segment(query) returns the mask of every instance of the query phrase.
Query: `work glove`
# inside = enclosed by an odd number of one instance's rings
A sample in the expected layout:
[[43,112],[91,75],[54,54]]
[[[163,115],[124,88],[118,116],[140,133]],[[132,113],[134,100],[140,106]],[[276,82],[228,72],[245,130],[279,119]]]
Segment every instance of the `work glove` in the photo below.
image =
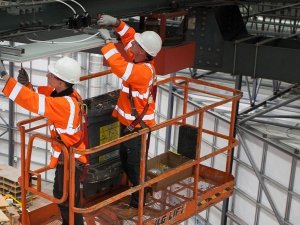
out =
[[6,75],[8,74],[6,70],[2,60],[0,62],[0,72],[1,78]]
[[29,77],[25,69],[23,68],[22,67],[19,71],[18,77],[17,78],[18,82],[25,86],[27,86],[29,82]]
[[117,26],[119,22],[118,22],[117,18],[113,17],[109,15],[101,15],[100,19],[97,22],[98,25],[101,26]]
[[108,29],[101,28],[100,30],[99,28],[99,34],[101,38],[107,42],[112,40],[110,33]]

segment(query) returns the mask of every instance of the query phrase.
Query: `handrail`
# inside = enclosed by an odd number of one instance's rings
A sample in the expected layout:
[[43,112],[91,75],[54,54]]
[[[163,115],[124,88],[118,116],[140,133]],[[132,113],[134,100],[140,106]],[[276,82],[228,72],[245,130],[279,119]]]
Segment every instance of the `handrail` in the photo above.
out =
[[[107,148],[121,143],[148,132],[151,130],[151,132],[158,130],[167,126],[171,124],[178,123],[180,121],[189,117],[216,107],[221,105],[223,105],[219,102],[212,104],[208,106],[204,106],[201,108],[197,109],[185,114],[185,115],[178,116],[176,117],[160,123],[150,128],[145,128],[136,132],[127,135],[117,139],[110,141],[98,146],[88,149],[84,150],[74,149],[74,153],[89,154],[95,153],[99,151],[103,150]],[[240,96],[234,96],[230,98],[223,101],[223,104],[234,100],[238,100]]]
[[[33,134],[30,138],[28,143],[27,158],[25,166],[25,173],[26,179],[25,186],[27,190],[35,194],[43,197],[54,203],[58,204],[62,203],[66,201],[68,197],[69,181],[69,153],[65,145],[64,145],[56,140],[54,140],[50,137],[40,134]],[[41,178],[39,175],[44,172],[51,169],[53,169],[48,166],[46,166],[33,171],[30,170],[30,165],[32,152],[33,142],[37,138],[50,142],[54,143],[59,146],[62,150],[64,162],[64,173],[63,190],[63,194],[61,198],[57,198],[45,193],[40,191],[41,182]],[[35,188],[29,185],[29,178],[30,174],[34,174],[32,175],[38,176],[38,188]]]
[[[21,171],[22,177],[22,201],[26,202],[26,192],[29,191],[41,196],[55,203],[60,203],[66,200],[67,196],[75,196],[75,189],[74,185],[75,177],[75,153],[86,154],[91,154],[102,151],[108,148],[141,135],[141,143],[142,149],[141,153],[140,174],[140,185],[135,186],[97,204],[84,208],[75,207],[74,197],[69,197],[69,203],[70,225],[74,225],[74,213],[90,213],[101,208],[137,191],[139,191],[139,201],[138,224],[142,225],[143,206],[144,188],[152,185],[169,177],[177,174],[189,168],[193,168],[194,183],[193,194],[193,199],[196,200],[197,196],[200,163],[218,154],[231,151],[232,148],[238,145],[238,141],[232,135],[235,122],[234,118],[235,112],[232,112],[230,122],[229,135],[223,134],[202,128],[204,113],[217,107],[231,102],[233,111],[242,94],[239,90],[199,80],[195,80],[187,77],[175,76],[156,82],[158,86],[171,83],[184,91],[182,115],[177,116],[160,123],[150,128],[145,128],[101,145],[84,150],[80,150],[72,147],[68,149],[62,144],[62,148],[64,156],[64,187],[62,199],[57,199],[41,191],[41,179],[40,174],[50,169],[48,166],[40,168],[34,171],[30,171],[30,162],[32,151],[33,141],[37,138],[47,141],[56,141],[49,137],[39,134],[33,134],[29,140],[27,154],[25,148],[25,134],[48,125],[47,123],[26,129],[25,125],[44,119],[40,116],[22,121],[17,124],[21,134],[21,163],[22,167]],[[149,132],[153,132],[171,125],[185,125],[188,117],[198,116],[198,125],[194,127],[198,130],[196,158],[188,162],[149,180],[145,181],[146,147],[146,138]],[[188,96],[189,91],[197,92],[217,97],[217,101],[211,104],[189,111],[187,110]],[[217,149],[213,152],[203,156],[200,155],[202,137],[202,133],[218,137],[227,141],[227,146]],[[109,74],[111,70],[101,71],[101,72],[84,76],[80,78],[81,81]],[[217,93],[198,89],[192,85],[204,86],[222,90],[226,94]],[[28,180],[31,175],[38,177],[38,184],[36,189],[30,186]],[[22,221],[26,221],[26,208],[23,209],[23,203],[22,208]],[[228,164],[225,171],[229,173]]]
[[[21,191],[22,211],[22,217],[21,215],[22,224],[26,224],[28,213],[26,207],[26,195],[28,191],[32,193],[40,196],[52,202],[57,204],[62,203],[67,200],[69,192],[69,152],[65,146],[65,145],[50,137],[42,134],[32,134],[28,141],[27,153],[25,147],[25,134],[35,130],[37,130],[48,125],[48,123],[45,123],[31,127],[26,129],[25,126],[35,122],[44,120],[45,118],[41,116],[37,116],[32,118],[21,121],[16,124],[20,132],[21,146]],[[41,173],[45,172],[51,169],[48,165],[41,168],[31,171],[30,168],[31,158],[34,140],[38,138],[50,142],[54,142],[61,147],[63,155],[64,153],[64,175],[65,173],[63,184],[63,194],[61,198],[56,198],[42,191],[41,190]],[[37,180],[37,186],[35,189],[29,182],[31,176],[36,176]]]
[[[103,207],[122,198],[139,190],[143,187],[143,188],[148,187],[171,176],[179,173],[180,172],[197,165],[199,162],[195,160],[191,161],[193,162],[189,162],[172,169],[172,170],[164,172],[163,174],[159,175],[156,177],[149,180],[145,181],[143,185],[139,185],[132,187],[129,189],[118,194],[112,198],[107,200],[105,200],[97,204],[84,209],[80,208],[74,207],[74,212],[81,213],[90,213]],[[232,143],[232,144],[214,151],[214,153],[211,153],[201,157],[199,161],[202,162],[216,155],[229,150],[234,147],[238,145],[238,140],[234,139]],[[76,153],[75,149],[71,154],[72,159],[72,155]],[[130,135],[130,139],[135,137],[135,135]],[[136,135],[141,132],[135,132]],[[128,137],[129,138],[127,134],[126,137],[126,141]],[[144,129],[145,132],[148,129]],[[146,134],[143,131],[144,135]],[[103,150],[106,149],[105,147]]]
[[89,79],[98,77],[110,74],[111,73],[113,72],[109,69],[110,70],[101,71],[96,73],[85,75],[80,77],[80,81],[88,80]]
[[[145,181],[141,179],[140,185],[135,186],[116,195],[110,198],[86,208],[79,208],[74,206],[74,201],[70,199],[70,203],[73,207],[70,208],[70,219],[73,213],[91,213],[101,208],[137,191],[139,191],[139,195],[141,199],[139,199],[138,224],[142,225],[142,213],[143,207],[142,207],[144,188],[152,185],[169,177],[194,166],[194,192],[193,199],[197,198],[198,183],[199,175],[199,166],[201,162],[216,155],[230,150],[234,147],[238,145],[238,141],[234,138],[232,136],[230,131],[228,136],[207,130],[208,129],[202,130],[203,116],[204,112],[213,109],[218,106],[231,102],[237,102],[241,96],[241,92],[235,89],[223,87],[223,86],[212,84],[205,82],[184,77],[173,77],[157,82],[157,85],[162,85],[168,82],[173,82],[174,85],[180,86],[177,81],[183,81],[187,84],[191,83],[195,83],[203,85],[208,83],[210,87],[219,88],[228,92],[232,92],[232,96],[228,96],[219,94],[212,95],[223,99],[209,105],[204,106],[201,108],[188,112],[183,108],[183,115],[181,115],[163,122],[152,127],[143,129],[106,143],[83,151],[75,148],[71,149],[70,155],[71,161],[70,167],[71,171],[75,164],[74,158],[74,154],[78,153],[85,154],[90,154],[102,151],[108,148],[141,135],[141,137],[145,136],[150,132],[158,130],[174,124],[185,124],[185,122],[188,117],[198,115],[199,117],[198,133],[197,144],[199,150],[202,137],[202,132],[222,138],[228,141],[228,146],[216,150],[212,153],[200,157],[200,151],[198,150],[196,155],[196,159],[191,162],[185,164],[177,167],[158,176],[149,180]],[[144,159],[145,151],[146,141],[142,138],[142,153],[140,167],[140,171],[145,171],[145,157]],[[196,88],[184,86],[183,89],[186,91],[191,90],[195,92]],[[75,177],[74,173],[70,177],[71,184],[74,181]],[[231,118],[231,124],[235,123],[234,118]],[[208,90],[201,93],[209,94]],[[74,223],[73,219],[71,219],[70,224]],[[143,178],[144,174],[139,176]],[[185,95],[185,99],[189,96]],[[75,193],[73,189],[71,193]],[[233,128],[232,124],[231,126],[231,130]]]
[[[32,118],[31,118],[20,121],[17,123],[17,127],[20,128],[22,126],[27,125],[25,124],[30,124],[30,123],[38,121],[44,119],[44,117],[42,116],[37,116]],[[25,130],[26,134],[28,131],[29,130]]]
[[[58,204],[63,202],[67,199],[68,195],[69,183],[69,156],[68,151],[65,146],[55,140],[53,140],[49,137],[39,134],[33,134],[29,141],[27,154],[26,158],[25,139],[25,134],[44,127],[48,126],[47,122],[33,127],[25,128],[25,126],[34,122],[40,121],[46,119],[42,116],[38,116],[17,122],[17,126],[20,132],[21,154],[21,201],[26,203],[26,196],[27,190],[35,194],[45,198],[53,202]],[[49,142],[56,141],[58,145],[61,145],[62,151],[64,155],[64,185],[62,198],[58,199],[41,191],[41,173],[45,172],[51,169],[49,166],[46,166],[30,172],[30,166],[33,142],[35,138],[39,138]],[[112,72],[111,70],[106,70],[91,74],[80,77],[80,81],[83,81],[89,79],[106,75]],[[23,225],[27,222],[28,213],[26,209],[26,204],[22,204],[22,215],[21,219]],[[29,183],[29,177],[32,175],[37,177],[37,189],[33,188]]]
[[156,177],[149,180],[145,181],[143,185],[139,185],[135,186],[116,195],[112,198],[103,201],[98,203],[95,205],[85,208],[78,208],[74,207],[74,212],[81,213],[90,213],[103,207],[120,199],[139,190],[143,188],[148,187],[166,178],[179,173],[180,172],[192,167],[193,166],[197,165],[198,161],[193,160],[192,162],[181,165]]
[[[239,90],[232,88],[224,86],[217,84],[212,83],[202,80],[197,80],[187,77],[181,76],[177,76],[175,77],[170,77],[159,81],[158,80],[156,84],[159,86],[172,81],[175,85],[176,84],[180,85],[180,83],[176,83],[175,84],[174,79],[179,80],[181,80],[186,82],[190,81],[189,82],[197,84],[211,87],[219,89],[226,91],[231,92],[235,95],[239,95],[243,93]],[[178,80],[177,82],[179,82]],[[213,94],[212,92],[211,94]]]

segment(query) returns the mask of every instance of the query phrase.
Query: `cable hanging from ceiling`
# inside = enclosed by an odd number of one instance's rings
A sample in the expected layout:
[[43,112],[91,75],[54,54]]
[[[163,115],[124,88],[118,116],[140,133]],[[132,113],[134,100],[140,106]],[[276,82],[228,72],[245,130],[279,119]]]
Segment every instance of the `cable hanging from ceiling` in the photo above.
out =
[[66,5],[68,7],[72,10],[75,15],[77,14],[74,8],[68,4],[61,0],[53,0],[59,2]]
[[[71,44],[83,42],[88,40],[98,35],[99,35],[99,31],[91,36],[80,40],[74,41],[65,42],[55,41],[45,41],[33,39],[26,36],[27,40],[34,42],[40,43],[53,44]],[[74,15],[74,19],[75,19],[79,16],[73,7],[68,4],[65,2],[61,0],[53,0],[59,2],[66,5],[67,6],[73,11]],[[77,4],[83,11],[85,16],[86,16],[87,18],[88,14],[85,8],[78,2],[74,0],[68,0]]]
[[86,11],[84,7],[78,2],[74,0],[69,0],[75,3],[79,6],[81,7],[84,12],[85,14],[86,12]]
[[63,42],[55,41],[44,41],[40,40],[32,39],[26,36],[26,38],[30,41],[38,43],[54,44],[71,44],[83,42],[88,40],[94,37],[99,35],[100,32],[99,32],[95,33],[95,34],[91,36],[80,40],[74,41],[65,42],[61,41]]

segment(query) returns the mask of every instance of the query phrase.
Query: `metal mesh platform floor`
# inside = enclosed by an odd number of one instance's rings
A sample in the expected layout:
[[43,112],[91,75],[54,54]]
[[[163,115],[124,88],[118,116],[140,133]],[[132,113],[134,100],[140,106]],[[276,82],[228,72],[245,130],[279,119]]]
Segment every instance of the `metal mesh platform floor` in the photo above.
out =
[[[194,179],[191,177],[174,184],[163,190],[152,193],[154,194],[149,198],[147,199],[146,204],[143,210],[143,224],[151,223],[155,218],[160,218],[168,212],[175,215],[182,213],[184,212],[183,204],[193,199],[193,195]],[[127,224],[129,225],[138,223],[138,211],[136,210],[132,218],[126,218],[121,213],[124,208],[128,207],[129,198],[125,198],[118,201],[99,210],[92,215],[89,215],[94,218],[95,224],[101,224],[105,225],[112,224],[116,225],[123,224]],[[199,195],[215,187],[214,184],[203,181],[199,181],[198,190]]]

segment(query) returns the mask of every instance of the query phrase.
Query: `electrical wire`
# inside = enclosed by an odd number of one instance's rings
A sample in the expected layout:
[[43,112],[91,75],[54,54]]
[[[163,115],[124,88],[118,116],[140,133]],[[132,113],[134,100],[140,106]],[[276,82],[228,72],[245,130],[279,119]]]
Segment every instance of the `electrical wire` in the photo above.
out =
[[78,2],[74,0],[69,0],[75,3],[81,7],[84,12],[85,14],[86,12],[86,11],[84,7]]
[[83,42],[88,40],[98,35],[99,35],[100,32],[97,32],[97,33],[87,38],[75,41],[66,42],[52,41],[45,41],[32,39],[26,36],[26,38],[30,41],[38,43],[54,44],[71,44]]
[[72,10],[74,14],[77,14],[73,7],[72,7],[68,4],[61,0],[53,0],[59,2],[66,5],[67,6]]

